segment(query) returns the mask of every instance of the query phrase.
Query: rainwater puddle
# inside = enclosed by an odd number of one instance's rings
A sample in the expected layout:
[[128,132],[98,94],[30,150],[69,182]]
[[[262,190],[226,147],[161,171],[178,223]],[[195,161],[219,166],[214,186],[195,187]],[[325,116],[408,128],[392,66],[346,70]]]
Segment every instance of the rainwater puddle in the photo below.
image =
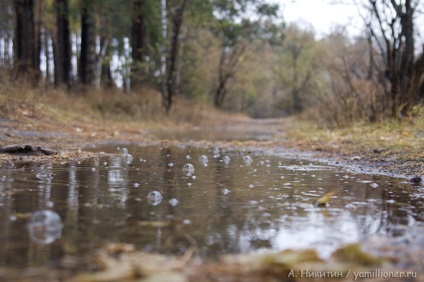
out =
[[[402,180],[381,176],[348,173],[340,168],[304,161],[284,159],[280,157],[216,148],[166,147],[154,146],[117,148],[116,145],[92,149],[109,153],[80,163],[74,162],[64,165],[35,164],[0,170],[0,266],[24,267],[49,264],[53,265],[66,255],[82,257],[111,242],[133,243],[141,250],[169,254],[181,254],[194,245],[199,256],[212,259],[221,254],[314,247],[324,258],[342,244],[364,240],[374,233],[390,237],[402,235],[409,227],[422,224],[424,219],[423,188],[410,186]],[[316,208],[311,203],[329,192],[336,192],[326,208]]]

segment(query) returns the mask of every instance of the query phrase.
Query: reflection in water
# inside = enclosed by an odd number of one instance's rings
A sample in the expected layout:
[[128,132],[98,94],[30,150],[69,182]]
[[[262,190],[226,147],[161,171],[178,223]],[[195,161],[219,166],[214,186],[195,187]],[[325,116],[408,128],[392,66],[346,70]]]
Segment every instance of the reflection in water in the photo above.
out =
[[[2,170],[0,174],[0,240],[4,243],[0,247],[0,265],[25,267],[60,261],[65,255],[83,256],[110,242],[123,242],[132,243],[142,250],[156,252],[181,254],[194,245],[199,256],[211,258],[220,254],[248,252],[265,248],[277,249],[315,247],[325,256],[342,244],[362,240],[372,234],[398,236],[406,231],[409,226],[421,224],[423,220],[423,197],[419,190],[397,180],[387,177],[347,173],[338,168],[283,159],[279,157],[248,153],[220,148],[161,147],[157,146],[143,147],[128,146],[128,151],[122,151],[117,155],[102,155],[82,163],[74,162],[64,165],[31,165],[18,168],[12,167]],[[58,228],[53,230],[41,221],[43,228],[36,225],[27,225],[27,218],[19,216],[40,210],[55,214]],[[329,207],[321,209],[312,206],[312,202],[330,192],[335,192]],[[116,148],[106,147],[101,150],[116,153]],[[34,238],[47,244],[41,246],[33,242]],[[131,163],[127,160],[131,152]]]

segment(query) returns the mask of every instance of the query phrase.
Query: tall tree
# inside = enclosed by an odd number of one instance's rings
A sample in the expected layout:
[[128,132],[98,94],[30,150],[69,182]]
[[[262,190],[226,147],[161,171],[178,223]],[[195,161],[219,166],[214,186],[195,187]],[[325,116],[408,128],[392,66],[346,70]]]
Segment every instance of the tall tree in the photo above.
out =
[[[229,81],[234,78],[245,58],[245,54],[248,46],[248,41],[256,38],[259,39],[261,38],[260,34],[264,32],[261,24],[265,18],[270,18],[275,16],[278,9],[278,5],[271,5],[259,0],[241,0],[237,1],[227,0],[221,1],[213,1],[215,13],[217,20],[217,24],[213,27],[214,31],[221,40],[221,52],[218,70],[218,81],[216,89],[214,93],[214,105],[219,108],[223,107],[225,98],[227,94],[228,86]],[[252,11],[255,11],[257,18],[251,19]]]
[[420,4],[420,0],[390,1],[383,1],[369,0],[369,8],[371,15],[368,27],[383,59],[385,69],[383,75],[390,84],[387,96],[391,103],[391,114],[392,118],[397,118],[401,115],[408,115],[418,95],[420,85],[415,81],[420,81],[424,73],[424,54],[422,53],[420,58],[416,59],[415,54],[414,30],[415,26],[414,19]]
[[131,70],[131,87],[134,88],[140,85],[141,80],[143,77],[143,69],[144,59],[146,52],[147,38],[146,15],[146,0],[133,0],[133,11],[132,34],[132,40],[131,44],[132,50],[132,58],[133,62]]
[[55,4],[56,16],[56,42],[54,46],[55,78],[55,85],[59,86],[63,84],[66,84],[68,88],[71,86],[71,45],[70,36],[69,17],[69,13],[68,0],[56,0]]
[[79,62],[79,77],[82,84],[88,85],[93,84],[95,79],[96,61],[96,44],[95,39],[94,2],[91,0],[81,0],[80,4],[81,22],[81,48]]
[[14,49],[14,57],[16,74],[19,76],[29,76],[33,79],[38,80],[39,74],[39,63],[38,40],[38,33],[36,32],[35,15],[34,17],[35,2],[32,0],[14,0],[15,16],[15,26]]
[[173,6],[173,11],[170,13],[172,25],[171,41],[169,51],[166,64],[165,85],[165,89],[162,89],[162,99],[165,110],[168,114],[171,109],[173,103],[173,99],[177,91],[176,74],[177,67],[178,61],[178,55],[180,47],[180,35],[185,11],[188,0],[182,0],[175,6]]
[[290,93],[292,103],[291,104],[291,110],[297,113],[303,111],[305,104],[305,95],[310,93],[311,84],[314,78],[319,74],[320,58],[320,51],[314,38],[314,33],[312,29],[302,29],[298,26],[294,24],[288,26],[285,32],[285,37],[282,45],[276,72],[281,84],[282,88]]

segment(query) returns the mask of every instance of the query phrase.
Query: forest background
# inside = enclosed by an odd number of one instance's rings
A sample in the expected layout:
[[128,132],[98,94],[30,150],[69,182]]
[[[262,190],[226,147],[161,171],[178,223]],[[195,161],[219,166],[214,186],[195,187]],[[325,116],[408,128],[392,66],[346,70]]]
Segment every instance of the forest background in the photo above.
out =
[[350,37],[343,26],[339,26],[318,38],[312,26],[304,23],[284,23],[284,12],[279,5],[261,0],[67,0],[0,0],[0,87],[3,116],[13,108],[11,100],[18,99],[18,103],[37,101],[51,97],[68,107],[83,99],[83,103],[104,117],[110,117],[111,113],[142,120],[153,120],[159,117],[172,119],[176,112],[205,111],[213,107],[232,113],[243,113],[255,118],[281,117],[301,113],[325,127],[344,127],[357,123],[373,123],[386,120],[399,120],[421,115],[424,96],[424,54],[417,19],[422,18],[424,5],[418,0],[393,1],[375,0],[353,1],[363,22],[363,30],[358,36]]

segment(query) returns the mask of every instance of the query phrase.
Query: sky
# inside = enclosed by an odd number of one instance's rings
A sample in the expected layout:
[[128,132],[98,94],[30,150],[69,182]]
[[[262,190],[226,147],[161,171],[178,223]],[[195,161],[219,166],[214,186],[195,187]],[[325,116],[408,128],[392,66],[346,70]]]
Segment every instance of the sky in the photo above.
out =
[[349,2],[353,4],[331,4],[332,0],[286,0],[282,1],[274,0],[269,0],[269,2],[278,3],[282,6],[282,12],[284,21],[288,23],[295,22],[303,24],[307,22],[311,24],[319,37],[325,36],[327,34],[337,25],[341,25],[346,26],[349,34],[353,36],[359,33],[363,25],[362,19],[360,18],[357,6],[352,3],[355,1],[344,1]]

